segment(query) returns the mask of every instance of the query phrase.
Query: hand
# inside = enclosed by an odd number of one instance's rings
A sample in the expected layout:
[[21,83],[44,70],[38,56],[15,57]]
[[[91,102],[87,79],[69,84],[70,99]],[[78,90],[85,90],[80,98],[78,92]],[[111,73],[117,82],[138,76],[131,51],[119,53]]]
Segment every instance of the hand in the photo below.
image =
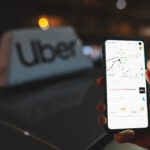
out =
[[[120,143],[124,143],[126,142],[135,144],[142,147],[150,149],[150,130],[143,133],[136,133],[132,130],[125,130],[119,133],[115,134],[114,135],[115,140],[119,142]],[[100,102],[97,106],[97,110],[100,114],[99,118],[98,116],[98,121],[99,125],[104,126],[105,126],[107,122],[107,118],[102,114],[105,112],[106,108],[105,104],[102,102]],[[150,70],[146,70],[145,73],[148,83],[150,84]],[[103,78],[99,78],[97,81],[98,85],[100,85],[102,88],[104,85],[104,80]]]

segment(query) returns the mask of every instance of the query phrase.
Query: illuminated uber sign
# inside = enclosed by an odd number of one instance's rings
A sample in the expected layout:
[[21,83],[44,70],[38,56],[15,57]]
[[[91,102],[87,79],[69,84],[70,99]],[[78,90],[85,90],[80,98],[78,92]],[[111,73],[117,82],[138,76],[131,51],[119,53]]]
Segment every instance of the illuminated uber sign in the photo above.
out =
[[82,45],[75,32],[71,27],[63,27],[59,28],[52,28],[49,30],[45,31],[38,29],[30,29],[16,30],[5,33],[2,35],[0,47],[0,86],[12,86],[16,85],[35,80],[37,80],[49,77],[59,76],[65,74],[79,71],[85,69],[91,68],[93,66],[82,53]]
[[[24,53],[22,48],[19,42],[16,43],[16,48],[20,62],[25,66],[27,67],[31,67],[40,63],[49,63],[55,61],[55,60],[57,56],[62,59],[69,59],[69,57],[76,57],[75,45],[75,41],[71,41],[70,43],[63,42],[59,42],[56,47],[50,44],[41,44],[40,40],[36,40],[38,41],[32,41],[30,42],[31,48],[31,52],[33,56],[33,60],[29,62],[24,58]],[[48,57],[44,52],[45,52],[48,51],[49,55]]]

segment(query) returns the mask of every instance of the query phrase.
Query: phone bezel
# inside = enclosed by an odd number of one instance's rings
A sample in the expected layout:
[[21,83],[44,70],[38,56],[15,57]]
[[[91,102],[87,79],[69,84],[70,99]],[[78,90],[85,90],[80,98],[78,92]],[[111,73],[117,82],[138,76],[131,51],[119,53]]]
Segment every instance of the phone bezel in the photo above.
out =
[[[103,53],[103,65],[104,81],[104,96],[105,100],[104,100],[106,107],[105,115],[106,117],[108,116],[107,105],[107,90],[106,79],[107,81],[106,76],[106,62],[105,47],[105,42],[108,40],[118,40],[133,41],[142,41],[144,44],[144,48],[145,64],[145,71],[147,67],[147,63],[146,65],[147,61],[146,54],[145,41],[143,39],[139,38],[114,38],[110,37],[112,38],[105,38],[103,41],[102,51]],[[110,129],[108,126],[108,122],[106,123],[105,128],[106,132],[111,133],[115,133],[125,130],[134,130],[136,132],[140,132],[144,130],[144,131],[148,129],[149,129],[149,106],[148,91],[148,84],[146,80],[146,87],[147,91],[146,89],[147,93],[146,91],[147,98],[147,102],[148,118],[148,127],[144,128],[134,128],[130,129],[132,128],[124,129]]]

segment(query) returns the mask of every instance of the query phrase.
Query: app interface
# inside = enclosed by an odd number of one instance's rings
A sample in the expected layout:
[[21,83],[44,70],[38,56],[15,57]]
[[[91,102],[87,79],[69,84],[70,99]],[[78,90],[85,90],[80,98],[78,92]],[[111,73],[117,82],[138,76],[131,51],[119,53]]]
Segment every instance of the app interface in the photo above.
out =
[[146,90],[145,65],[144,47],[144,43],[141,41],[136,41],[116,40],[108,40],[105,42],[106,64],[106,79],[107,93],[108,127],[111,129],[116,129],[139,128],[144,128],[148,126],[148,115]]

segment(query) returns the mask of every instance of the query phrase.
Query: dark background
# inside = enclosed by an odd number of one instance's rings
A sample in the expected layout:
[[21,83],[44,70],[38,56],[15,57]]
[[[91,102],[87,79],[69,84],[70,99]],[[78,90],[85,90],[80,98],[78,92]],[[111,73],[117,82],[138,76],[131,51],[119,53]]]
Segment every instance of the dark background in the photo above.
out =
[[149,6],[150,6],[150,2],[146,0],[126,0],[127,5],[126,5],[125,9],[121,10],[117,9],[116,4],[117,0],[108,0],[110,1],[102,0],[14,0],[12,1],[6,0],[0,2],[0,32],[14,28],[34,27],[38,27],[38,19],[40,15],[46,15],[50,17],[51,21],[51,26],[71,25],[75,28],[79,35],[83,40],[85,44],[99,44],[105,36],[112,36],[123,37],[127,36],[134,37],[143,37],[149,42],[150,35],[148,34],[141,33],[143,28],[148,28],[150,23],[150,19],[149,15],[150,11]]
[[[96,79],[100,76],[102,76],[102,70],[100,64],[92,70],[78,74],[60,78],[54,80],[48,79],[44,81],[22,85],[18,87],[4,89],[0,88],[0,118],[9,122],[22,129],[27,130],[40,137],[60,147],[64,150],[83,150],[89,144],[97,138],[105,133],[103,128],[98,125],[97,120],[97,115],[96,106],[100,100],[104,100],[103,95],[103,89],[97,86]],[[147,53],[149,58],[150,48],[150,1],[146,0],[126,0],[127,4],[124,10],[119,10],[116,6],[117,0],[12,0],[4,0],[0,2],[0,34],[8,30],[24,28],[39,28],[38,23],[39,17],[43,15],[49,17],[50,21],[50,27],[57,27],[67,25],[73,26],[85,45],[92,44],[100,45],[105,36],[121,37],[140,37],[145,39],[147,44]],[[9,149],[21,150],[31,149],[44,150],[49,149],[50,148],[15,131],[0,123],[0,147],[4,150],[11,150]]]

